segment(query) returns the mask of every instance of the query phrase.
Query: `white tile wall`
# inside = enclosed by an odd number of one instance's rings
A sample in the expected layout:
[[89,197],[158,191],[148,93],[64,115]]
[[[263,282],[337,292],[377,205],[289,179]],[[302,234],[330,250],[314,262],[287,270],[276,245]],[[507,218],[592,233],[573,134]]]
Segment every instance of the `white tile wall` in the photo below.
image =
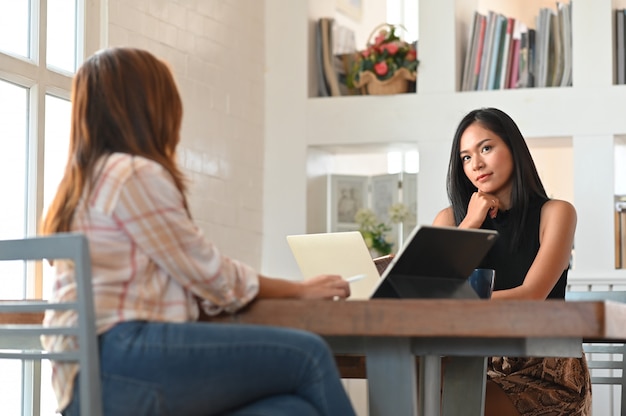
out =
[[223,253],[246,262],[259,269],[261,258],[264,128],[264,0],[108,0],[108,46],[131,46],[145,48],[171,64],[183,98],[184,114],[179,159],[190,180],[189,199],[192,214],[209,239],[217,244]]

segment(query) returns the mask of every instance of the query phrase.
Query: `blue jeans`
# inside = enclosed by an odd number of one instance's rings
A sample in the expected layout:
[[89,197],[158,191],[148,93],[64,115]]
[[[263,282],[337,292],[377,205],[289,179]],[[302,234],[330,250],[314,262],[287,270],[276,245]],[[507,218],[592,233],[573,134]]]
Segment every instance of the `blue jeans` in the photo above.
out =
[[[104,415],[129,416],[195,415],[202,416],[220,415],[237,416],[350,416],[355,414],[341,382],[333,356],[325,342],[317,335],[303,331],[263,326],[198,323],[166,323],[133,321],[119,324],[99,337]],[[78,383],[76,379],[72,403],[63,411],[64,416],[80,416]]]

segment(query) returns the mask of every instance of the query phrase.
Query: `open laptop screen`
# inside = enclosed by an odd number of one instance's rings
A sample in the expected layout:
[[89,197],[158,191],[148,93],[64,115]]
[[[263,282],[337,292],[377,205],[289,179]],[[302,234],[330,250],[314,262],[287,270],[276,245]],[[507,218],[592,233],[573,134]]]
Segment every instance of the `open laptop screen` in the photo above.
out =
[[288,243],[304,278],[309,278],[321,274],[338,274],[346,279],[358,275],[365,275],[365,277],[350,284],[351,294],[349,300],[368,299],[373,289],[380,280],[380,276],[362,236],[358,231],[343,232],[291,235],[287,236]]
[[454,227],[421,226],[413,230],[407,241],[384,272],[382,279],[372,293],[372,297],[427,298],[473,298],[477,297],[467,280],[471,273],[476,268],[493,245],[498,236],[497,231],[477,229],[461,229]]

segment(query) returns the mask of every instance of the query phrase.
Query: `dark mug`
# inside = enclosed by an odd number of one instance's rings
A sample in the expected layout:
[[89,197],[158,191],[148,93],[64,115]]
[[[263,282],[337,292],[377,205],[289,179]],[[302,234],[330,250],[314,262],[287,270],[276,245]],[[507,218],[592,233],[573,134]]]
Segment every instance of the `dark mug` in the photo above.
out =
[[490,299],[493,291],[495,278],[495,269],[486,269],[476,268],[469,277],[469,282],[472,287],[477,294],[481,299]]

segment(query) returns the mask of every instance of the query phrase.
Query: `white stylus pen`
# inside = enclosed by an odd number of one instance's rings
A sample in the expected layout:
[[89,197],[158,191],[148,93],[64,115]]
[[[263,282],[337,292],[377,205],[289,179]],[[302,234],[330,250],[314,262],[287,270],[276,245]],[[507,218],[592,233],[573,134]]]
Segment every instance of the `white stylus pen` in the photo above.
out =
[[364,274],[358,274],[356,275],[355,275],[345,279],[347,282],[352,283],[362,279],[366,277],[368,275]]

